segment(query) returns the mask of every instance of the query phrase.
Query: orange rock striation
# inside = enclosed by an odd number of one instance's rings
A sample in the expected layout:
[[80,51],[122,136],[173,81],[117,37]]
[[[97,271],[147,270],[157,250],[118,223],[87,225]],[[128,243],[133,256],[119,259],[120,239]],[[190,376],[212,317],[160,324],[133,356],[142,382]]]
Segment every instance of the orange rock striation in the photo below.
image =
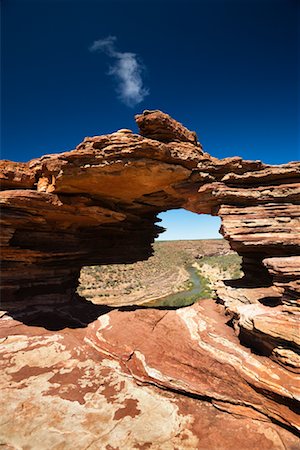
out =
[[[296,424],[296,413],[285,403],[277,400],[295,392],[295,379],[270,359],[251,354],[250,350],[240,347],[232,329],[225,324],[226,318],[216,311],[216,305],[208,300],[189,308],[183,308],[176,311],[147,310],[99,312],[99,318],[86,328],[70,329],[56,318],[54,330],[25,325],[6,316],[0,328],[0,354],[1,378],[0,427],[1,443],[4,449],[27,448],[38,450],[42,448],[53,449],[105,449],[128,450],[144,448],[153,450],[176,449],[231,450],[235,449],[294,450],[299,448],[297,436],[286,429]],[[84,308],[79,315],[84,320]]]
[[[162,316],[161,311],[113,312],[106,321],[116,323],[104,338],[101,329],[107,327],[97,321],[88,327],[86,338],[88,344],[120,361],[127,355],[129,363],[122,369],[137,379],[148,382],[154,379],[157,386],[214,400],[215,406],[241,416],[274,421],[294,430],[299,426],[296,415],[297,385],[294,374],[299,370],[300,224],[300,162],[271,166],[258,161],[245,161],[238,157],[218,159],[204,152],[194,133],[161,111],[146,111],[135,118],[142,134],[123,129],[109,135],[88,137],[73,151],[45,156],[26,163],[1,162],[1,208],[2,308],[25,323],[24,316],[41,311],[62,311],[75,305],[79,273],[82,265],[124,263],[146,259],[152,252],[151,245],[160,230],[156,214],[169,209],[181,207],[199,214],[220,215],[222,222],[221,232],[233,248],[242,256],[244,276],[241,280],[225,281],[218,290],[219,311],[208,319],[200,308],[192,307]],[[263,356],[254,356],[236,341],[218,333],[218,317],[223,320],[225,312],[241,343]],[[155,339],[156,344],[144,349],[143,339],[149,328],[157,328],[159,321],[161,333]],[[169,341],[176,344],[178,356],[176,362],[169,351]],[[92,314],[90,320],[81,321],[84,327],[97,317]],[[162,352],[167,352],[171,359],[160,359]],[[121,326],[125,333],[120,337],[117,331]]]

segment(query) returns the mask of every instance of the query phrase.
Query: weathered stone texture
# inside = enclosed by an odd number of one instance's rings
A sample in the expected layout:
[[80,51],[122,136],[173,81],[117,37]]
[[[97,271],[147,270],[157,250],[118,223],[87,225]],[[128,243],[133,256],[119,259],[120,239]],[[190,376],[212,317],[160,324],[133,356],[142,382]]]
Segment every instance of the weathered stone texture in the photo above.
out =
[[[222,217],[222,234],[243,258],[244,278],[226,282],[218,288],[219,312],[214,311],[213,317],[205,316],[202,306],[186,308],[177,312],[116,312],[101,318],[87,328],[87,343],[119,363],[124,373],[138,380],[175,391],[208,399],[215,407],[252,420],[272,420],[294,430],[298,427],[295,403],[297,399],[295,373],[299,371],[300,221],[300,163],[295,162],[279,166],[266,165],[259,161],[245,161],[238,157],[219,160],[204,152],[195,135],[169,116],[158,111],[147,111],[136,117],[142,135],[134,134],[129,130],[120,130],[109,135],[88,137],[74,151],[44,156],[27,163],[1,162],[1,245],[2,273],[1,300],[3,309],[31,326],[22,328],[22,334],[31,333],[33,324],[39,324],[39,313],[46,317],[55,311],[68,317],[77,300],[76,291],[80,267],[91,264],[130,263],[151,256],[151,244],[161,229],[157,224],[157,214],[165,210],[182,207],[199,214],[206,213]],[[241,343],[263,356],[256,356],[227,336],[220,334],[218,323],[223,321],[224,311]],[[96,310],[87,321],[70,319],[75,328],[80,322],[84,326],[98,317]],[[253,448],[269,448],[265,441]],[[146,347],[149,332],[154,344]],[[30,311],[38,317],[30,322]],[[45,390],[50,389],[48,382],[44,376]],[[111,329],[104,324],[103,320],[113,324]],[[14,440],[11,445],[24,445]],[[273,448],[282,448],[278,442]]]
[[[1,400],[0,405],[0,441],[3,449],[90,449],[94,450],[107,449],[129,450],[143,448],[154,450],[190,449],[211,450],[257,449],[272,450],[297,450],[299,441],[295,435],[278,425],[283,422],[287,427],[295,421],[295,413],[289,410],[288,404],[279,405],[272,387],[289,402],[295,390],[294,382],[287,372],[270,361],[263,361],[248,350],[239,348],[238,340],[231,329],[219,321],[220,315],[215,309],[213,302],[208,300],[202,305],[175,311],[149,310],[98,312],[99,318],[87,327],[74,329],[70,321],[71,315],[76,316],[74,308],[65,309],[65,316],[56,317],[52,331],[34,325],[34,318],[30,327],[21,323],[20,319],[2,318],[0,333]],[[272,396],[266,399],[259,391],[261,387]],[[288,389],[284,390],[280,383],[289,383]],[[84,321],[84,308],[78,314]],[[27,313],[27,318],[34,315],[32,310]],[[269,420],[268,413],[277,419]]]

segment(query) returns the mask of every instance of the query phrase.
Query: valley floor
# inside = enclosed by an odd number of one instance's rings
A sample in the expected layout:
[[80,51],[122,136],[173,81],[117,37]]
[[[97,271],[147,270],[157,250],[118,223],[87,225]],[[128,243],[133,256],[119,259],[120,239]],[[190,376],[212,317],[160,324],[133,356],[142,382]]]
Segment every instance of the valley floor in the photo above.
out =
[[[155,242],[154,247],[154,255],[146,261],[142,261],[132,264],[107,265],[86,267],[82,269],[80,279],[79,294],[96,304],[103,304],[112,306],[141,305],[169,306],[185,306],[200,298],[207,298],[213,296],[213,290],[219,280],[236,278],[240,278],[240,257],[230,250],[228,243],[222,239],[217,240],[175,241]],[[180,292],[186,292],[186,295],[175,295]],[[193,276],[195,272],[199,276],[198,280]]]

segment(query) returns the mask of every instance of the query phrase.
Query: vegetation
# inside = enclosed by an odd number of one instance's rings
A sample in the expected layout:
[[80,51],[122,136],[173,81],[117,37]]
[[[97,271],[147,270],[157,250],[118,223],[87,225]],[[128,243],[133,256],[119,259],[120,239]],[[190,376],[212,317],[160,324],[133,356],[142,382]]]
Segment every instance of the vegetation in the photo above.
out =
[[79,293],[94,303],[116,306],[135,304],[142,304],[146,306],[184,306],[194,303],[197,299],[212,297],[215,284],[221,279],[228,278],[235,278],[240,276],[240,258],[235,253],[231,252],[226,241],[221,240],[211,240],[158,242],[154,244],[154,255],[146,261],[139,262],[132,264],[107,265],[86,267],[82,269],[80,280]]
[[205,265],[209,265],[213,268],[218,268],[220,272],[228,273],[232,279],[241,278],[241,258],[235,253],[229,253],[231,254],[224,255],[206,256],[202,257],[198,263],[199,266],[202,267]]
[[198,297],[199,299],[204,298],[208,298],[213,296],[213,293],[210,284],[209,279],[204,276],[199,272],[198,271],[198,275],[200,279],[201,287]]

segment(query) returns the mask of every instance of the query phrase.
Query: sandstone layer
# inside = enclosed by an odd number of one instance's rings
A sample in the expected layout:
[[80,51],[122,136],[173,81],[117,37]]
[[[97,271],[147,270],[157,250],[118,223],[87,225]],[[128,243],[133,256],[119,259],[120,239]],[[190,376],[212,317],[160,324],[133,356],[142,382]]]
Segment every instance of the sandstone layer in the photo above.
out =
[[[44,309],[44,324],[48,329],[41,327],[41,319],[34,307],[25,316],[20,313],[15,319],[4,316],[0,328],[1,360],[0,444],[6,449],[41,449],[51,449],[131,450],[135,449],[164,450],[182,449],[217,450],[257,449],[272,450],[299,450],[299,439],[286,428],[293,428],[297,419],[293,397],[297,389],[294,377],[268,358],[253,355],[249,349],[241,348],[232,328],[228,327],[213,301],[207,300],[192,307],[166,311],[151,309],[97,311],[98,319],[84,328],[90,317],[86,305],[65,305],[55,312]],[[281,398],[289,398],[288,402],[280,403]]]
[[[36,333],[34,324],[54,330],[59,317],[66,319],[65,326],[70,328],[87,327],[84,352],[95,351],[94,362],[103,353],[121,365],[124,375],[180,395],[184,393],[195,399],[206,400],[216,408],[256,421],[270,421],[295,431],[300,426],[296,414],[298,393],[296,373],[299,369],[300,225],[300,162],[271,167],[259,161],[245,161],[238,157],[218,159],[204,152],[195,135],[165,113],[146,111],[135,118],[142,134],[135,134],[128,130],[120,130],[109,135],[88,137],[73,151],[45,156],[26,163],[1,162],[1,247],[2,269],[1,304],[6,313],[2,322],[5,330],[13,318],[23,323],[21,336]],[[147,258],[152,254],[151,244],[160,231],[157,216],[162,211],[181,207],[194,212],[221,216],[221,231],[234,250],[242,256],[244,277],[240,280],[227,281],[218,289],[219,309],[211,317],[199,306],[173,311],[113,311],[95,321],[100,314],[96,306],[87,306],[86,319],[69,315],[79,301],[81,314],[83,303],[76,296],[80,268],[84,265],[136,262]],[[27,371],[20,375],[29,391],[33,390],[35,373],[27,381]],[[4,359],[7,373],[19,371],[11,368],[16,359],[12,356]],[[225,312],[232,338],[221,334]],[[16,337],[14,348],[23,348]],[[151,345],[144,339],[151,331]],[[161,354],[170,355],[162,361]],[[121,362],[128,357],[127,365]],[[156,329],[161,331],[156,338]]]

